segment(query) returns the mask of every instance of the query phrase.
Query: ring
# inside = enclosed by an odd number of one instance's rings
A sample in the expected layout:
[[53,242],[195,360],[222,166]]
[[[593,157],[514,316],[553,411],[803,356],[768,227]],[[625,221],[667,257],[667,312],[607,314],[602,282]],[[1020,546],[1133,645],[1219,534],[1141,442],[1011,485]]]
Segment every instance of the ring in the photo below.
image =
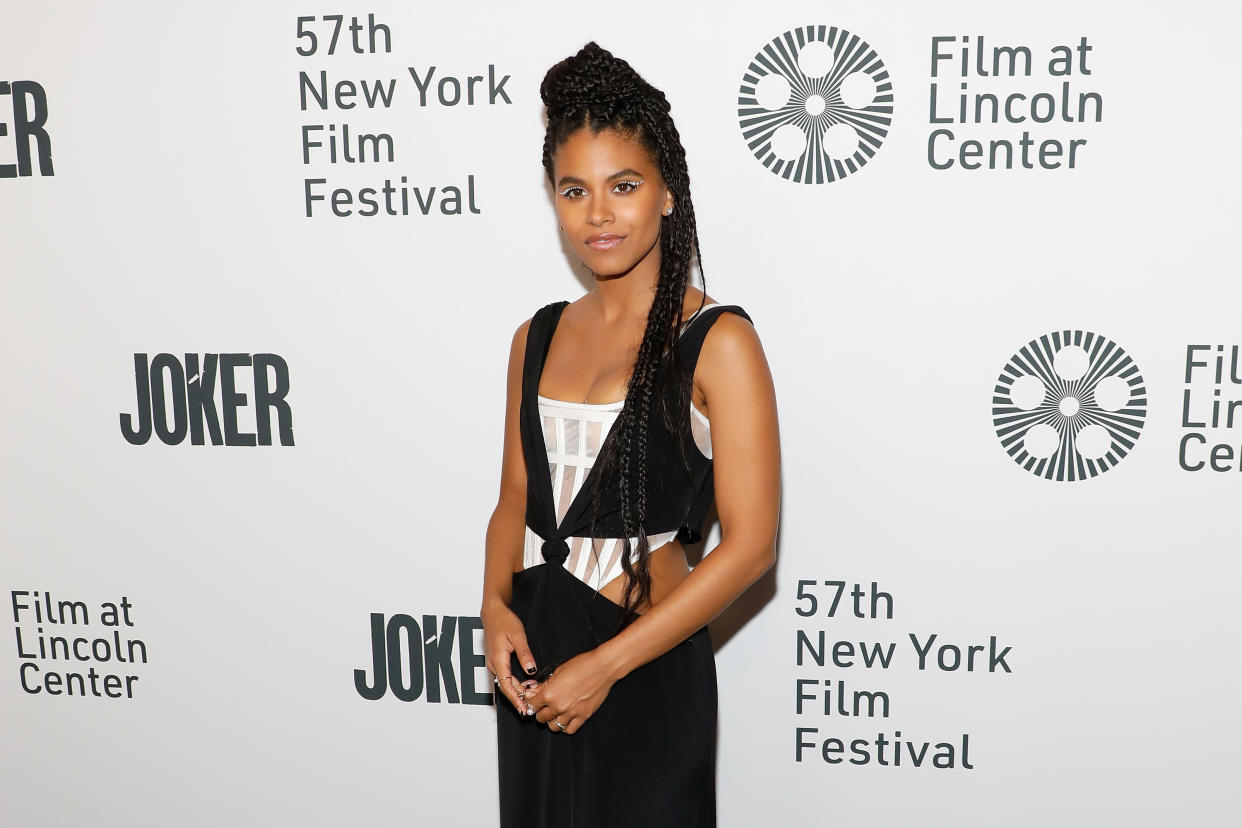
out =
[[559,717],[554,718],[554,722],[563,732],[567,726],[559,722]]
[[502,677],[494,677],[494,682],[495,686],[499,687],[501,678],[510,678],[510,676],[506,676]]

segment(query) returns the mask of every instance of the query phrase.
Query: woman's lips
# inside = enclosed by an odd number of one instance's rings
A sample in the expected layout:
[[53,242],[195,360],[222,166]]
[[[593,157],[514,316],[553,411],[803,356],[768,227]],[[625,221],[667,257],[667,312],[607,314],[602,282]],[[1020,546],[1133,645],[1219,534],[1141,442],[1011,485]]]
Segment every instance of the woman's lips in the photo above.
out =
[[625,237],[617,234],[602,234],[589,237],[586,241],[587,246],[591,247],[596,250],[604,251],[613,249],[621,243]]

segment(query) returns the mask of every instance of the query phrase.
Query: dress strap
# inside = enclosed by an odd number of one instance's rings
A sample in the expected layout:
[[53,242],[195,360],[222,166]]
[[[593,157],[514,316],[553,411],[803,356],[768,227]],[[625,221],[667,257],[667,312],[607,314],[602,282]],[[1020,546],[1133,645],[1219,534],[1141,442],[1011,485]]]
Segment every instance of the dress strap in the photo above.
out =
[[523,386],[524,398],[529,391],[532,400],[537,399],[539,383],[553,334],[564,308],[568,305],[568,300],[548,304],[537,311],[532,318],[527,335],[523,367]]
[[538,386],[553,333],[567,300],[546,305],[535,313],[528,328],[523,365],[519,425],[527,476],[527,501],[525,518],[527,525],[547,542],[558,538],[552,483],[547,470],[547,451],[544,442],[538,403]]

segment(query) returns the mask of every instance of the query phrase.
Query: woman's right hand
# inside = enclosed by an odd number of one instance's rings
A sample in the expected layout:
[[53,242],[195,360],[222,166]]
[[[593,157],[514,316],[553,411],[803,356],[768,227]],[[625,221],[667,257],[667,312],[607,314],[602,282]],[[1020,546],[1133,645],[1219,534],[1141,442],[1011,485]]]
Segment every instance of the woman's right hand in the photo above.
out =
[[481,620],[483,628],[486,666],[491,674],[500,678],[499,688],[520,714],[526,715],[529,707],[522,696],[529,689],[534,689],[539,683],[527,676],[511,676],[511,654],[516,653],[521,664],[533,675],[535,668],[535,661],[528,645],[524,626],[516,614],[506,606],[497,604],[482,613]]

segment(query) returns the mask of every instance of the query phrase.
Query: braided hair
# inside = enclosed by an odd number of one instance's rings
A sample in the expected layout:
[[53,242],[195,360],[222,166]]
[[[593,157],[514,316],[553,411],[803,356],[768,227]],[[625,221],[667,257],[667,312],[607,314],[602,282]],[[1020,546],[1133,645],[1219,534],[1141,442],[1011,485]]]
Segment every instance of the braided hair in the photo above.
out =
[[[618,491],[625,538],[621,564],[627,578],[618,630],[637,618],[636,608],[650,599],[651,582],[647,533],[648,429],[653,402],[659,400],[660,414],[669,433],[676,436],[683,464],[689,470],[685,449],[689,423],[692,376],[683,363],[677,347],[686,288],[693,258],[703,272],[684,148],[672,119],[666,95],[647,82],[627,63],[591,41],[576,54],[552,66],[539,87],[548,118],[543,149],[543,164],[550,182],[553,178],[553,153],[572,135],[585,128],[596,134],[607,129],[637,141],[652,157],[673,196],[674,210],[661,218],[658,280],[642,340],[629,378],[623,407],[599,456],[594,491],[592,525],[600,513],[602,490]],[[630,537],[638,538],[636,559],[631,562]],[[667,355],[670,370],[660,370]]]

